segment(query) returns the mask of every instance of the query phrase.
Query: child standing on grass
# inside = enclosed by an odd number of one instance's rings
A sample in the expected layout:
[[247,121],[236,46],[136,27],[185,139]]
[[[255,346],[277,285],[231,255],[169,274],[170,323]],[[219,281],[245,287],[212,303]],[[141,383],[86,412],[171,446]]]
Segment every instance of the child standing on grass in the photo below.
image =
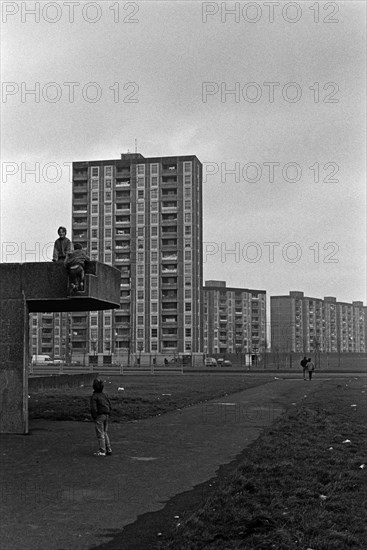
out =
[[93,455],[98,456],[112,455],[112,451],[108,434],[108,421],[111,410],[111,403],[107,395],[103,392],[104,384],[101,379],[96,378],[93,383],[93,389],[94,391],[90,401],[91,415],[94,420],[95,424],[96,435],[99,443],[99,450]]

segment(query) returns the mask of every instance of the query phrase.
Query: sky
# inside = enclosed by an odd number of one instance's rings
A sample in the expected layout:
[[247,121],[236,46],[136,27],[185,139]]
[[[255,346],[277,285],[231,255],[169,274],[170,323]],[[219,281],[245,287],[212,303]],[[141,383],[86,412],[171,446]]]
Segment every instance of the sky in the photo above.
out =
[[121,158],[119,154],[136,149],[145,156],[196,155],[203,164],[204,240],[204,280],[225,280],[228,286],[267,290],[268,296],[288,294],[289,290],[299,290],[312,297],[336,296],[339,301],[362,300],[366,305],[366,175],[365,2],[225,2],[176,1],[122,2],[2,2],[1,199],[1,262],[49,261],[58,226],[65,225],[71,236],[71,162]]

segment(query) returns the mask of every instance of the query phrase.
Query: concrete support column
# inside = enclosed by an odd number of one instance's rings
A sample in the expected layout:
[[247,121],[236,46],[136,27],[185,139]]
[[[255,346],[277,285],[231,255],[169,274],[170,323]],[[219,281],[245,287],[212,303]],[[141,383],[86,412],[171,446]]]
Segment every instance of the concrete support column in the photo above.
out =
[[20,299],[0,299],[0,306],[1,313],[0,320],[0,433],[28,434],[28,354],[29,344],[28,340],[29,328],[29,317],[27,304],[24,298]]

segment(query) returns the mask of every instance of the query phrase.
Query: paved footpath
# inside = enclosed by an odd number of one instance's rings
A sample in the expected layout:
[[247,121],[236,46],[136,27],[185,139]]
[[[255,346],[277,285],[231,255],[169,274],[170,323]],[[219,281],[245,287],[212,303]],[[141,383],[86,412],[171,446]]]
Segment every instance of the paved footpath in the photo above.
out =
[[214,477],[219,467],[230,462],[288,407],[305,399],[326,382],[318,380],[310,383],[299,380],[275,379],[264,385],[153,418],[121,424],[113,423],[110,428],[113,456],[97,458],[93,456],[96,446],[93,423],[87,422],[31,421],[31,435],[3,435],[0,439],[1,495],[1,521],[0,550],[88,550],[107,542],[125,526],[135,522],[140,515],[162,509],[170,498]]

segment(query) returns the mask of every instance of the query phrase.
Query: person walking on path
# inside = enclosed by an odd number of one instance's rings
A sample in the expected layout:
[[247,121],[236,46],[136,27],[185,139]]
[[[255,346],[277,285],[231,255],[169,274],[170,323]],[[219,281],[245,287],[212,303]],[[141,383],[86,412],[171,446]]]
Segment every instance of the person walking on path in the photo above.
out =
[[71,242],[66,236],[66,227],[60,226],[57,230],[59,237],[54,244],[53,257],[52,262],[64,261],[66,257],[71,251]]
[[101,379],[96,378],[93,383],[93,392],[90,403],[91,415],[95,423],[95,428],[97,439],[99,443],[99,450],[93,454],[96,456],[102,456],[111,455],[112,451],[110,441],[108,434],[108,422],[112,407],[111,408],[111,403],[107,395],[103,392],[104,384]]
[[309,377],[309,381],[313,380],[312,379],[312,376],[315,369],[315,366],[311,359],[312,358],[308,358],[307,363],[307,369]]
[[84,290],[85,264],[89,262],[90,260],[83,249],[81,243],[75,243],[74,248],[74,252],[68,253],[66,259],[64,260],[64,264],[67,269],[69,277],[71,292],[80,290]]
[[300,364],[303,370],[303,379],[306,380],[306,374],[308,361],[306,356],[303,356],[305,357],[301,360]]

